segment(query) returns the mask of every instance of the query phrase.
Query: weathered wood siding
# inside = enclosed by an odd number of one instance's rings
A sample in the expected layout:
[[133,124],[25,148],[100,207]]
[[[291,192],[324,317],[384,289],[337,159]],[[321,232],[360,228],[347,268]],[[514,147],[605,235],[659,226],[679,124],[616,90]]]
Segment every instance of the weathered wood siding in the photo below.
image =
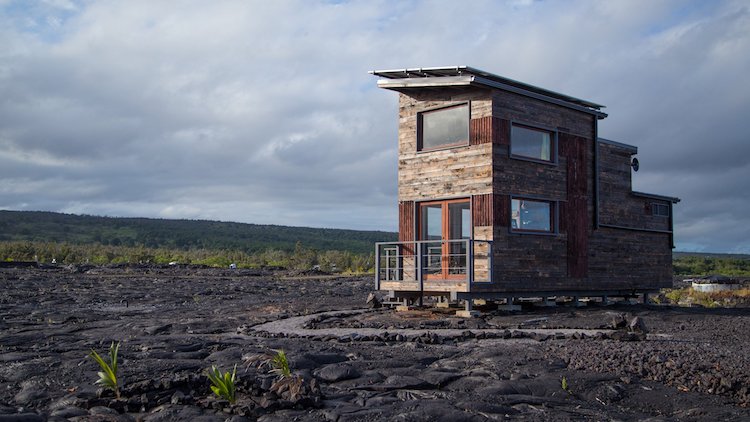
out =
[[[474,242],[474,280],[480,282],[489,281],[490,279],[489,257],[490,249],[489,244],[482,242]],[[477,240],[487,240],[491,241],[493,238],[493,228],[491,225],[477,226],[475,224],[473,237]]]
[[671,206],[669,202],[634,196],[632,192],[631,176],[632,172],[630,151],[625,148],[610,144],[598,142],[600,173],[599,177],[600,189],[600,224],[658,230],[670,230],[669,218],[651,215],[651,203],[656,202]]
[[495,90],[492,95],[493,116],[499,118],[521,123],[527,123],[552,129],[558,129],[574,135],[580,136],[593,140],[594,132],[594,121],[595,117],[589,114],[570,109],[510,92]]
[[[406,241],[418,239],[415,215],[419,202],[455,198],[471,199],[473,238],[492,240],[492,268],[488,268],[486,246],[475,246],[475,280],[488,279],[491,270],[494,283],[474,283],[471,291],[507,293],[571,291],[622,291],[660,288],[671,284],[671,238],[670,234],[594,227],[594,155],[598,148],[599,164],[600,222],[604,224],[660,230],[669,230],[669,218],[650,215],[650,203],[659,201],[632,195],[630,181],[630,155],[627,148],[594,142],[597,121],[592,115],[516,94],[497,90],[473,88],[449,88],[399,94],[399,240]],[[417,150],[417,112],[470,101],[469,137],[465,145],[438,150],[421,152]],[[557,231],[549,234],[514,233],[509,229],[511,196],[552,201],[556,207]],[[556,160],[552,163],[543,163],[510,157],[511,123],[518,123],[549,129],[556,133]],[[469,287],[465,280],[424,280],[425,292],[467,291]],[[383,289],[402,290],[419,290],[419,284],[415,281],[381,285]],[[407,248],[404,260],[414,274],[415,263]]]
[[601,228],[594,231],[590,239],[590,249],[589,264],[591,285],[601,289],[651,289],[672,287],[672,262],[671,239],[668,234],[632,231],[606,228]]
[[[459,197],[469,197],[475,194],[492,193],[492,127],[491,122],[492,104],[489,90],[470,89],[444,90],[412,95],[399,94],[399,155],[398,174],[399,186],[398,190],[399,200],[423,201]],[[438,107],[470,101],[470,135],[466,145],[444,149],[421,152],[417,150],[417,113]]]
[[[511,93],[496,91],[493,95],[493,115],[497,124],[497,133],[495,149],[493,153],[493,187],[496,217],[494,231],[494,287],[484,286],[479,287],[501,291],[559,289],[577,287],[580,281],[569,278],[569,270],[574,270],[576,278],[585,277],[587,250],[576,251],[575,246],[586,246],[579,236],[569,240],[569,232],[573,227],[580,233],[586,233],[591,220],[582,221],[584,227],[579,227],[579,221],[561,221],[569,215],[588,216],[590,211],[585,199],[581,202],[581,188],[585,197],[590,187],[587,177],[591,163],[587,160],[591,154],[573,155],[569,151],[578,151],[579,146],[585,150],[587,141],[591,142],[594,121],[591,115],[571,110]],[[510,222],[510,196],[544,199],[557,203],[558,233],[538,234],[512,233],[509,228]],[[510,134],[512,122],[546,128],[557,132],[557,163],[542,163],[510,157]],[[565,206],[571,198],[569,192],[571,185],[578,189],[573,192],[577,207],[583,205],[583,210],[572,214],[564,212],[571,210]],[[571,173],[577,178],[572,182],[567,179]],[[576,171],[584,171],[579,176]]]

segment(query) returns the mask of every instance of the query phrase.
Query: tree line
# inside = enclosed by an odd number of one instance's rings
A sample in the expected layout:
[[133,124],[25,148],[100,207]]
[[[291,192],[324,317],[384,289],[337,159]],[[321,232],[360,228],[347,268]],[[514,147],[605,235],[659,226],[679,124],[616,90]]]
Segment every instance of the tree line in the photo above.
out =
[[676,256],[673,261],[674,275],[694,275],[701,276],[718,274],[728,276],[750,277],[750,259],[745,257],[735,257],[731,256],[723,257],[715,255],[707,256],[697,256],[684,255],[680,256]]
[[176,250],[236,250],[255,255],[269,249],[293,252],[300,241],[306,247],[317,250],[346,251],[358,254],[368,254],[374,250],[374,243],[378,241],[396,241],[397,235],[391,232],[295,227],[198,220],[181,220],[105,217],[33,211],[0,211],[0,241],[20,241],[80,244],[101,244],[105,246]]
[[232,249],[201,249],[151,248],[143,245],[137,246],[121,246],[98,244],[78,244],[63,242],[4,241],[0,243],[0,261],[35,261],[41,263],[105,265],[126,263],[137,264],[167,264],[171,263],[204,265],[216,267],[227,267],[232,263],[241,268],[276,268],[302,270],[317,268],[323,271],[361,273],[374,271],[374,253],[364,254],[334,250],[319,250],[303,246],[299,241],[291,251],[272,248],[255,252]]

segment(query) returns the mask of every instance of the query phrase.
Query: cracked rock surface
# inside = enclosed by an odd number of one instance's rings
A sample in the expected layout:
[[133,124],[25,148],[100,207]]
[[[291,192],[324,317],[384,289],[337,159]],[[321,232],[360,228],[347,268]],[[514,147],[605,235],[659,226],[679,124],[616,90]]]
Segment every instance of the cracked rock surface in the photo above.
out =
[[[750,309],[710,309],[633,305],[543,308],[509,313],[486,308],[478,319],[455,318],[454,310],[430,309],[398,313],[388,309],[361,310],[372,287],[372,277],[286,277],[281,273],[189,267],[122,266],[87,268],[82,271],[63,268],[0,268],[0,420],[94,421],[251,420],[372,421],[376,420],[441,421],[523,420],[532,421],[689,421],[750,420],[750,353]],[[104,354],[112,341],[121,341],[119,360],[122,398],[93,385],[98,367],[87,355],[92,348]],[[205,371],[213,365],[228,371],[237,363],[237,402],[231,403],[212,396]],[[276,350],[285,350],[294,377],[284,385],[257,360]]]

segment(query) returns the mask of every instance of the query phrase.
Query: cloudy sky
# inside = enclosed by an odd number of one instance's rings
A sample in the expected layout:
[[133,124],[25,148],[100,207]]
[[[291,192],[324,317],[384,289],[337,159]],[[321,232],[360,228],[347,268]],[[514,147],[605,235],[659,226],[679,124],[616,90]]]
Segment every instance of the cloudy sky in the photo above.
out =
[[641,169],[633,178],[635,190],[681,197],[675,213],[677,249],[750,253],[750,4],[746,1],[426,1],[152,1],[0,0],[0,210],[43,210],[96,215],[204,219],[272,224],[396,231],[396,172],[397,94],[375,88],[377,78],[367,74],[368,69],[466,65],[606,105],[610,116],[600,123],[600,136],[638,146]]

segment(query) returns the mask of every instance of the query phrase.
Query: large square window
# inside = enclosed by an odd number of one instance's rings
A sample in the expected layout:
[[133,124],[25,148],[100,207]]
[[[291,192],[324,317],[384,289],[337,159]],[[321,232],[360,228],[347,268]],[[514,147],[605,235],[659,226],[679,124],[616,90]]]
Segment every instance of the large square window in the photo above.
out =
[[421,151],[459,145],[463,145],[468,144],[469,134],[469,103],[453,106],[418,113],[418,149]]
[[530,159],[550,162],[554,162],[555,140],[554,132],[521,125],[513,124],[511,130],[511,155]]
[[522,231],[542,233],[550,233],[554,232],[554,206],[553,202],[518,198],[511,199],[511,229],[514,231]]

